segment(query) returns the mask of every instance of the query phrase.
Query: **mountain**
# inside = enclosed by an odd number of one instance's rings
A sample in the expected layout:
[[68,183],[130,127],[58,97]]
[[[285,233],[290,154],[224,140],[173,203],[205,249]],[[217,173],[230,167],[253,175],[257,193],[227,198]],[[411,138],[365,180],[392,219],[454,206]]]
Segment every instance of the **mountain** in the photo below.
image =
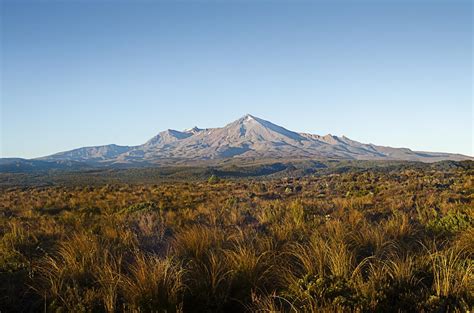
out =
[[118,157],[124,153],[130,151],[133,147],[114,145],[116,144],[112,144],[108,145],[87,147],[80,148],[64,152],[57,153],[48,157],[39,158],[39,160],[52,161],[70,160],[78,162],[96,162],[107,161],[112,160]]
[[51,161],[37,160],[30,160],[19,158],[0,158],[0,173],[13,173],[24,172],[37,171],[57,169],[58,170],[79,170],[88,168],[87,164],[80,162],[73,161],[67,160]]
[[291,131],[267,121],[251,115],[247,115],[221,128],[215,128],[201,129],[196,127],[182,131],[168,130],[161,132],[143,144],[136,146],[127,146],[109,145],[81,148],[55,154],[37,159],[43,161],[65,161],[84,162],[95,165],[133,165],[162,164],[166,162],[183,162],[240,158],[258,159],[262,158],[281,159],[305,158],[318,159],[373,160],[400,160],[430,162],[445,160],[472,160],[472,157],[457,154],[413,151],[406,148],[394,148],[362,143],[350,139],[344,136],[340,137],[328,134],[324,136]]

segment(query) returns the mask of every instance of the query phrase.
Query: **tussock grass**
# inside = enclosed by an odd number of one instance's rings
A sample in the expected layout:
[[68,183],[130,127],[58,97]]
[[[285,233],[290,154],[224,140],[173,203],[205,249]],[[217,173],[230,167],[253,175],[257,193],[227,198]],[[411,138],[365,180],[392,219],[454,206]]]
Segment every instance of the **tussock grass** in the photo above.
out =
[[180,264],[169,258],[163,259],[153,256],[137,254],[134,259],[129,268],[129,274],[124,276],[120,285],[121,290],[125,299],[127,310],[176,312],[182,310],[183,300],[183,294],[186,288],[183,279],[185,271]]
[[471,254],[470,259],[466,257],[467,251],[461,248],[455,246],[441,251],[434,250],[428,255],[431,268],[431,272],[433,276],[432,289],[433,294],[429,300],[429,305],[433,305],[440,306],[447,311],[452,310],[468,311],[473,304],[474,288],[474,264]]
[[0,195],[0,311],[5,312],[29,311],[64,312],[467,312],[473,309],[474,204],[472,170],[429,171],[416,169],[337,174],[326,176],[255,181],[249,180],[182,183],[178,182],[156,185],[111,185],[83,187],[49,187],[4,190]]

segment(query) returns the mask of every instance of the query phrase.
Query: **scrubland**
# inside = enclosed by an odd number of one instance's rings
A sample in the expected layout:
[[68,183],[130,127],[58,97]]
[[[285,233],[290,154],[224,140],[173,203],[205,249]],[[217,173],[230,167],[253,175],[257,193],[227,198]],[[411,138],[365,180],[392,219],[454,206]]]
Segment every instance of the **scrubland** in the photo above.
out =
[[165,182],[157,184],[111,184],[95,186],[62,186],[2,188],[0,195],[0,312],[337,312],[466,312],[472,310],[474,301],[474,169],[470,168],[438,170],[407,168],[383,172],[367,170],[357,172],[295,178],[226,180],[215,178],[192,182]]

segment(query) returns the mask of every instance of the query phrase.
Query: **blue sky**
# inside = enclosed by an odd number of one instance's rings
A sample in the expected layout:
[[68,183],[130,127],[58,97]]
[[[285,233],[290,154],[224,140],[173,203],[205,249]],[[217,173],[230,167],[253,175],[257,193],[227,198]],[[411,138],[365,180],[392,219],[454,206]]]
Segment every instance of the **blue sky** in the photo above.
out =
[[37,157],[78,147],[113,143],[125,145],[141,144],[161,130],[222,126],[247,113],[269,120],[294,131],[341,135],[363,142],[430,151],[454,152],[473,155],[472,62],[472,5],[470,1],[239,1],[196,1],[192,2],[150,1],[1,1],[1,157]]

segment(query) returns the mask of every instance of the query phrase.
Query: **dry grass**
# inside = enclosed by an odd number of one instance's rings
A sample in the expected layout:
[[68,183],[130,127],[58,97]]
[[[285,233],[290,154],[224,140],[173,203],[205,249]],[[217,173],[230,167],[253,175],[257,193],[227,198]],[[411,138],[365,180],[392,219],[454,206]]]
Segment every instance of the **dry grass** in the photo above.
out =
[[428,255],[431,266],[433,278],[432,288],[434,295],[430,300],[432,302],[438,302],[447,310],[457,309],[462,311],[469,310],[472,305],[474,290],[474,263],[472,259],[466,257],[466,250],[458,248],[456,246],[440,251],[434,251]]
[[147,311],[162,311],[173,312],[182,310],[182,297],[186,287],[183,282],[183,278],[185,271],[181,266],[171,259],[163,259],[153,256],[137,255],[134,261],[129,268],[130,274],[123,277],[121,285],[121,290],[127,303],[126,307],[130,310]]
[[118,312],[463,312],[471,310],[474,302],[473,246],[474,191],[471,171],[426,172],[418,169],[388,172],[351,173],[321,177],[259,181],[252,180],[163,184],[158,186],[109,185],[97,187],[53,187],[6,190],[0,194],[0,311]]

